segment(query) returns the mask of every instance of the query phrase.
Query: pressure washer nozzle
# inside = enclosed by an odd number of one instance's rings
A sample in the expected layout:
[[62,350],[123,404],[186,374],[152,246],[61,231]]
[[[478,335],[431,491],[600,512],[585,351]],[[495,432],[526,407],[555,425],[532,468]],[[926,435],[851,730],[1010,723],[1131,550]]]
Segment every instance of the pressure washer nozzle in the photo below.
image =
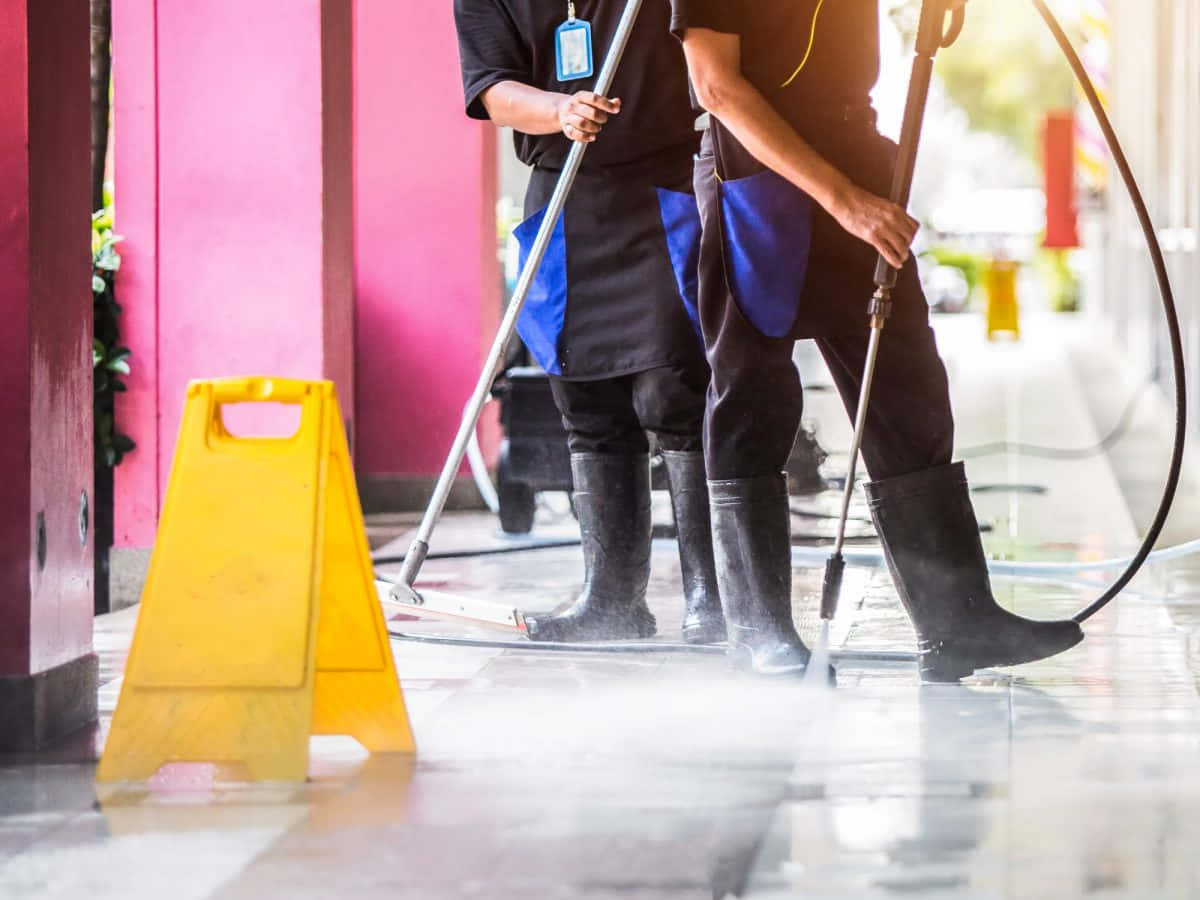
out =
[[821,609],[821,618],[826,621],[830,621],[835,617],[841,590],[845,568],[845,561],[843,556],[839,553],[830,557],[827,563],[823,583]]

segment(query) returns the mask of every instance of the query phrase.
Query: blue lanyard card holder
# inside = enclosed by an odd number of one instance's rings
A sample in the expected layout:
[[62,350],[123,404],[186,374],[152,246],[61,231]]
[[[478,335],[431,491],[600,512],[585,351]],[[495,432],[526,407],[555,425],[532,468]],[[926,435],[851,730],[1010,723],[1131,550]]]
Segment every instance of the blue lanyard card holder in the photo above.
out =
[[557,79],[562,82],[591,78],[594,72],[591,23],[581,19],[569,19],[557,28],[555,36]]

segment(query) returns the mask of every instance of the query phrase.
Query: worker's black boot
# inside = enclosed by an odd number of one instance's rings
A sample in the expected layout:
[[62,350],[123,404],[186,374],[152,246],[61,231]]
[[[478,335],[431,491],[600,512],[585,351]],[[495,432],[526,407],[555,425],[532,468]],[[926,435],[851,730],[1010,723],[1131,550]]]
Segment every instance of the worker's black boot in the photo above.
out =
[[1016,665],[1052,656],[1078,644],[1084,635],[1076,621],[1033,621],[1008,612],[995,602],[963,464],[957,463],[867,484],[866,493],[894,582],[918,634],[921,678],[928,682],[954,682],[980,668]]
[[715,568],[707,481],[703,452],[662,451],[673,506],[685,600],[685,613],[682,625],[683,640],[690,644],[707,644],[726,640],[726,629],[721,607]]
[[529,637],[536,641],[565,642],[616,640],[653,637],[657,622],[644,601],[650,572],[651,532],[651,500],[648,456],[577,453],[571,455],[574,507],[579,521],[586,572],[583,590],[575,602],[558,613],[525,617]]
[[791,605],[791,556],[789,500],[785,475],[759,478],[709,482],[713,539],[720,596],[727,627],[730,659],[734,666],[764,675],[795,676],[804,674],[811,655],[794,628]]

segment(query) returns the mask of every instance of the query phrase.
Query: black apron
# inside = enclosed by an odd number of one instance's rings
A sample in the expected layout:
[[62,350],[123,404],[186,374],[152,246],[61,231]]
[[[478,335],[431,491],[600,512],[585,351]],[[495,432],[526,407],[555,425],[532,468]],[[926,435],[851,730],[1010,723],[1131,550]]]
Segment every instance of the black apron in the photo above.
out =
[[[677,177],[649,174],[671,169],[661,165],[581,170],[578,176],[518,322],[518,331],[534,358],[550,374],[571,380],[593,380],[625,375],[663,366],[704,365],[703,346],[697,322],[697,269],[699,256],[700,222],[692,186],[690,155],[680,157]],[[535,166],[525,201],[526,221],[516,230],[523,268],[559,176],[559,171]]]
[[[724,274],[729,292],[744,317],[766,337],[800,339],[856,333],[869,326],[868,305],[873,294],[877,250],[846,231],[809,196],[755,160],[720,123],[714,120],[701,155],[711,151],[716,172],[716,197],[701,198],[701,202],[719,205]],[[815,113],[799,132],[812,148],[862,188],[884,197],[888,196],[897,150],[895,143],[879,134],[868,107]],[[924,326],[928,312],[916,275],[915,260],[909,258],[893,296],[894,306],[890,327]]]

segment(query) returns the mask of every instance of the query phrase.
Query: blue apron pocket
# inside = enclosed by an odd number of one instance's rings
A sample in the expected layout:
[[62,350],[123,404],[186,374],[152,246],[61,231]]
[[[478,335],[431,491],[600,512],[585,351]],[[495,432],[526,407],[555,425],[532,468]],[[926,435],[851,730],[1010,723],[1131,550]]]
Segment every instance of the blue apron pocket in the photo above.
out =
[[[537,363],[549,374],[562,375],[558,346],[564,328],[568,288],[567,278],[564,215],[559,217],[541,264],[532,282],[525,305],[518,319],[517,331]],[[522,223],[513,231],[519,245],[519,269],[523,272],[546,213],[543,209]]]
[[691,193],[675,191],[659,187],[657,191],[661,217],[665,232],[667,248],[680,296],[689,319],[702,343],[698,305],[698,274],[701,233],[701,221],[695,196]]
[[730,291],[744,317],[766,337],[783,338],[790,334],[797,320],[806,279],[812,240],[813,210],[811,198],[770,169],[754,175],[721,183],[720,192],[725,264]]

